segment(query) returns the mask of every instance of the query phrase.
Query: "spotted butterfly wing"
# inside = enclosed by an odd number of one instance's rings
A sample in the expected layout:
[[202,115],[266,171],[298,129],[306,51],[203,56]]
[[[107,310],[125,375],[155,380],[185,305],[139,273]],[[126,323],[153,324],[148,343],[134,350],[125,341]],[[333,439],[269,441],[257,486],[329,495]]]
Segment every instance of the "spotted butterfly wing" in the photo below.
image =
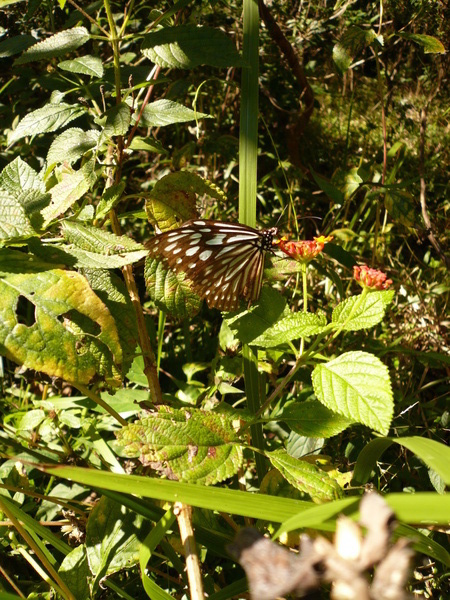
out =
[[272,246],[273,239],[277,232],[275,228],[260,231],[241,224],[231,224],[209,220],[189,220],[179,228],[156,235],[147,245],[150,257],[163,259],[171,269],[178,273],[183,272],[191,284],[193,289],[201,298],[205,298],[209,306],[225,311],[236,310],[242,298],[250,302],[257,300],[261,290],[265,254]]

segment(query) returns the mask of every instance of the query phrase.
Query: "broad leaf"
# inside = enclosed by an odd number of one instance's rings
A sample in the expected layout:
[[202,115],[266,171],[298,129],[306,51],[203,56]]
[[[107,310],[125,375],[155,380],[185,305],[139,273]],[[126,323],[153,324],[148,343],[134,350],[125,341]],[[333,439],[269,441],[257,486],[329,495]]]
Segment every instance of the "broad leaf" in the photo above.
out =
[[74,73],[77,73],[99,78],[103,76],[104,71],[102,62],[100,58],[90,55],[86,55],[72,60],[62,61],[57,65],[60,69]]
[[140,543],[144,540],[150,529],[150,522],[144,520],[142,516],[105,496],[103,496],[89,515],[86,531],[86,551],[90,572],[95,577],[94,590],[101,578],[129,567],[138,563]]
[[148,104],[144,109],[142,117],[139,124],[145,127],[160,127],[170,125],[176,123],[187,122],[197,120],[204,118],[214,118],[210,115],[195,111],[176,102],[170,100],[162,99]]
[[414,198],[411,193],[406,190],[402,190],[393,188],[389,188],[385,190],[384,199],[384,205],[390,216],[397,222],[407,227],[413,227],[416,225],[417,217],[417,209]]
[[211,485],[233,476],[242,464],[243,457],[239,439],[233,427],[231,417],[217,412],[208,412],[193,408],[186,410],[178,410],[162,406],[158,412],[124,428],[116,434],[119,442],[123,445],[128,456],[139,456],[142,463],[158,470],[171,479]]
[[[2,300],[0,307],[0,352],[17,363],[72,382],[88,383],[96,374],[104,375],[112,381],[117,378],[115,363],[120,365],[122,356],[116,325],[107,308],[90,288],[85,278],[78,273],[58,269],[23,253],[0,250],[0,293]],[[33,323],[24,324],[17,313],[17,306],[20,298],[34,307]]]
[[47,208],[43,210],[43,214],[45,221],[45,226],[67,210],[89,190],[92,163],[85,163],[82,168],[77,171],[70,170],[69,172],[63,174],[63,180],[50,189],[51,199],[51,203]]
[[393,411],[393,397],[389,375],[387,367],[376,357],[367,353],[358,351],[346,353],[327,363],[317,365],[312,374],[312,381],[317,399],[334,412],[338,413],[352,421],[361,423],[385,435],[389,429]]
[[229,328],[242,343],[252,344],[254,339],[256,339],[260,336],[279,319],[286,309],[286,301],[277,290],[263,285],[258,302],[249,308],[229,317],[225,320]]
[[[19,53],[36,43],[36,38],[32,37],[34,36],[24,34],[16,36],[3,40],[0,44],[0,58],[7,58]],[[1,4],[1,8],[4,8],[4,4]]]
[[87,560],[86,548],[84,544],[78,546],[67,555],[62,562],[58,572],[61,577],[77,600],[86,600],[90,598],[89,580],[91,576]]
[[83,27],[77,27],[60,32],[42,41],[35,44],[26,51],[22,56],[15,60],[14,64],[18,65],[40,60],[47,60],[51,58],[64,55],[76,49],[88,41],[90,38],[89,32]]
[[206,195],[219,200],[226,199],[225,195],[212,183],[193,173],[182,171],[169,174],[157,181],[153,189],[148,195],[145,208],[149,221],[160,230],[164,231],[177,227],[183,222],[198,217],[196,202],[197,196]]
[[9,192],[16,197],[27,190],[38,190],[41,192],[45,192],[45,185],[35,170],[26,163],[19,157],[17,157],[4,168],[0,175],[0,187]]
[[381,322],[385,314],[386,308],[393,298],[395,293],[391,290],[384,291],[376,291],[351,297],[340,303],[333,311],[332,320],[333,324],[346,331],[355,331],[363,329],[368,329]]
[[193,291],[189,282],[185,277],[183,273],[178,274],[169,269],[162,261],[147,258],[144,272],[146,287],[149,294],[158,307],[171,315],[182,318],[192,317],[198,313],[200,309],[202,301]]
[[209,65],[219,67],[237,66],[241,64],[240,56],[232,39],[219,30],[207,27],[197,27],[193,25],[184,25],[176,27],[167,27],[155,32],[145,35],[141,52],[154,63],[165,68],[171,68],[191,69],[201,65]]
[[49,168],[56,164],[61,164],[65,162],[72,164],[92,149],[96,147],[100,133],[99,131],[92,130],[84,131],[79,128],[69,128],[55,138],[50,147],[47,156],[47,164]]
[[316,400],[312,399],[301,402],[293,402],[284,407],[281,411],[271,415],[273,420],[286,422],[293,431],[300,435],[310,437],[319,438],[328,438],[338,434],[344,430],[352,424],[351,420],[330,410]]
[[447,51],[444,46],[440,40],[433,36],[422,34],[416,34],[404,32],[396,33],[400,37],[410,40],[423,47],[426,54],[427,53],[438,53],[443,54]]
[[377,38],[378,40],[376,33],[372,30],[364,30],[356,26],[352,26],[344,33],[339,41],[333,48],[333,59],[340,73],[343,74],[350,66],[355,56],[361,52],[366,47],[372,44]]
[[26,213],[26,211],[18,199],[5,190],[0,188],[0,240],[15,241],[26,239],[31,236],[37,235]]
[[131,120],[131,109],[124,101],[108,110],[101,118],[96,120],[96,123],[102,125],[103,129],[101,138],[103,142],[114,136],[125,135],[128,130]]
[[265,348],[273,347],[282,345],[293,340],[319,334],[326,329],[327,324],[325,316],[309,313],[298,312],[287,316],[277,321],[259,336],[251,341],[251,344],[257,346]]
[[122,197],[123,192],[125,188],[125,182],[120,182],[119,184],[115,184],[105,189],[99,202],[97,206],[96,213],[96,219],[102,219],[106,217],[110,210],[112,210]]
[[59,104],[49,104],[26,115],[19,123],[16,129],[12,131],[8,137],[8,144],[12,144],[26,136],[31,136],[46,132],[52,132],[65,126],[85,113],[86,109],[79,105],[71,105],[64,102]]
[[334,500],[342,497],[342,490],[338,483],[325,472],[309,462],[295,458],[287,454],[285,450],[278,450],[265,453],[272,465],[279,470],[289,483],[296,488],[309,494],[313,500],[320,502],[330,500]]

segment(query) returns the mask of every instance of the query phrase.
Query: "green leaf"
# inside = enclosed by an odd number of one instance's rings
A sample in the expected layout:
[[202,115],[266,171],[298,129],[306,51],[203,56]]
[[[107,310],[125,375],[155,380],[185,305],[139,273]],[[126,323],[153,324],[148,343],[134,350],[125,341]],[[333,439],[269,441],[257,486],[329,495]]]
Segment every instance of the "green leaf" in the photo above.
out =
[[86,551],[90,572],[95,577],[94,590],[102,578],[139,563],[139,550],[141,541],[146,537],[150,528],[150,523],[144,520],[142,516],[105,496],[95,505],[88,518],[86,532]]
[[169,153],[164,148],[161,142],[157,140],[151,136],[144,138],[139,136],[135,136],[130,144],[127,149],[132,150],[142,150],[148,152],[152,152],[164,154]]
[[249,309],[245,309],[225,319],[229,328],[242,343],[252,344],[254,340],[263,335],[264,332],[276,322],[285,311],[286,307],[286,301],[276,289],[264,286],[261,291],[260,297],[257,303],[253,304]]
[[69,128],[55,138],[50,147],[47,156],[47,162],[48,168],[52,168],[56,164],[61,164],[65,162],[72,164],[91,150],[97,146],[100,133],[94,130],[83,131],[81,128]]
[[147,291],[157,306],[169,314],[181,318],[191,317],[197,314],[201,306],[202,300],[193,292],[189,280],[185,278],[184,273],[176,273],[166,267],[163,261],[147,258],[146,260],[144,274]]
[[22,56],[15,60],[14,65],[18,65],[40,60],[47,60],[54,57],[58,57],[68,53],[76,49],[88,41],[90,38],[89,32],[83,27],[77,27],[60,32],[46,39],[31,46]]
[[233,476],[241,466],[243,457],[240,441],[233,428],[231,416],[215,412],[208,412],[192,408],[188,410],[176,410],[162,405],[158,412],[124,428],[116,434],[119,443],[123,445],[128,456],[138,455],[142,463],[163,472],[168,478],[211,485]]
[[90,597],[89,582],[91,575],[88,564],[86,551],[86,547],[82,544],[71,551],[64,559],[58,572],[62,579],[66,584],[77,600],[89,600]]
[[96,227],[81,224],[80,223],[67,220],[62,223],[61,229],[64,238],[72,245],[64,250],[72,255],[77,257],[79,263],[83,266],[95,268],[114,269],[138,261],[146,256],[147,252],[142,245],[136,242],[127,236],[119,236]]
[[236,48],[234,41],[219,30],[208,27],[197,27],[193,25],[183,25],[175,27],[167,27],[145,36],[141,49],[142,53],[154,63],[165,68],[171,68],[192,69],[200,65],[209,65],[218,67],[239,66],[241,62],[240,56]]
[[19,157],[18,157],[5,166],[0,175],[0,187],[9,192],[17,198],[22,192],[30,190],[38,190],[41,192],[45,192],[45,184],[40,178],[37,172],[26,163]]
[[334,309],[332,317],[332,322],[340,329],[347,331],[355,331],[363,329],[368,329],[381,322],[385,314],[386,308],[392,300],[394,296],[394,292],[390,290],[384,291],[375,291],[350,297],[342,302]]
[[[120,365],[122,355],[116,325],[107,308],[90,288],[85,278],[78,273],[56,269],[22,253],[3,250],[0,254],[0,294],[2,301],[0,308],[0,352],[16,363],[73,382],[88,383],[96,375],[102,374],[111,379],[118,378],[113,373],[113,360]],[[29,325],[20,322],[17,313],[17,306],[20,296],[34,307],[34,322]]]
[[444,480],[447,485],[450,485],[450,448],[447,446],[434,440],[413,436],[414,437],[394,438],[387,438],[375,439],[365,446],[359,455],[355,467],[353,480],[357,485],[366,483],[370,478],[372,470],[374,469],[378,460],[385,450],[393,443],[397,443],[408,449],[419,457],[428,467],[432,469]]
[[338,204],[342,204],[344,200],[344,195],[342,191],[332,183],[315,172],[311,166],[311,172],[315,181],[322,191],[333,201]]
[[296,488],[309,494],[314,501],[321,501],[334,500],[342,497],[342,491],[337,482],[326,473],[313,464],[293,457],[287,454],[285,450],[278,450],[271,452],[266,452],[266,455],[269,459],[272,465],[279,470],[289,483]]
[[393,397],[389,375],[387,367],[375,356],[361,351],[345,353],[337,358],[325,364],[317,365],[312,374],[312,382],[317,399],[331,410],[342,415],[350,420],[364,424],[385,435],[389,429],[393,412]]
[[408,227],[415,227],[417,220],[417,209],[415,201],[411,193],[406,190],[402,190],[394,188],[385,189],[384,202],[385,207],[389,214],[396,222]]
[[344,33],[338,43],[333,48],[333,59],[338,69],[341,74],[345,73],[350,66],[355,56],[361,52],[366,47],[372,44],[377,38],[376,33],[372,30],[364,30],[356,26],[352,26]]
[[144,109],[140,122],[140,126],[149,127],[162,127],[176,123],[187,122],[197,120],[204,118],[214,118],[210,115],[195,111],[176,102],[170,100],[162,99],[148,104]]
[[443,54],[447,51],[444,46],[440,40],[433,36],[422,34],[416,34],[404,32],[396,33],[400,37],[410,40],[423,47],[426,54],[427,53],[438,53]]
[[8,144],[12,144],[26,136],[31,136],[46,132],[52,132],[65,126],[72,121],[86,113],[86,109],[82,106],[63,103],[58,104],[49,104],[26,115],[19,123],[16,129],[11,132],[8,137]]
[[6,191],[0,188],[0,240],[15,241],[26,239],[31,236],[37,235],[28,217],[24,208],[20,202]]
[[67,210],[88,191],[90,186],[91,164],[86,162],[82,168],[77,171],[70,169],[63,176],[62,180],[50,189],[51,198],[51,202],[49,206],[45,208],[42,212],[45,221],[44,225],[46,226],[52,221]]
[[150,531],[141,545],[139,559],[141,572],[141,576],[144,588],[148,596],[153,600],[173,600],[171,596],[157,585],[146,572],[148,563],[154,550],[161,542],[175,520],[175,516],[172,509],[169,509]]
[[[2,41],[0,44],[0,58],[8,58],[25,50],[32,45],[36,43],[36,38],[32,37],[34,36],[24,34],[12,37]],[[0,6],[4,7],[1,2]]]
[[96,213],[96,219],[100,220],[104,218],[108,215],[109,211],[113,209],[120,200],[122,196],[124,190],[126,186],[125,182],[120,182],[109,187],[105,189],[99,202],[97,206]]
[[222,201],[226,198],[222,191],[212,183],[195,174],[184,171],[171,173],[158,180],[147,198],[145,208],[149,221],[160,230],[164,231],[177,227],[183,222],[198,217],[196,202],[197,195],[207,195]]
[[40,424],[46,417],[45,411],[40,409],[36,409],[32,410],[27,411],[20,421],[17,429],[22,430],[30,431],[37,428]]
[[72,60],[62,61],[57,65],[60,69],[74,73],[77,73],[99,78],[103,76],[104,70],[102,62],[100,58],[90,55],[86,55]]
[[103,125],[103,129],[101,139],[104,141],[114,136],[125,135],[129,128],[131,120],[131,109],[124,101],[108,110],[101,118],[96,120],[96,123]]
[[352,421],[330,410],[315,399],[310,399],[302,402],[293,402],[284,407],[281,411],[271,415],[271,420],[282,421],[286,422],[293,431],[302,436],[313,437],[328,438],[338,434],[351,425]]
[[319,334],[326,329],[327,324],[325,315],[297,312],[280,319],[267,329],[259,336],[251,341],[251,345],[253,345],[265,348],[279,346],[293,340]]

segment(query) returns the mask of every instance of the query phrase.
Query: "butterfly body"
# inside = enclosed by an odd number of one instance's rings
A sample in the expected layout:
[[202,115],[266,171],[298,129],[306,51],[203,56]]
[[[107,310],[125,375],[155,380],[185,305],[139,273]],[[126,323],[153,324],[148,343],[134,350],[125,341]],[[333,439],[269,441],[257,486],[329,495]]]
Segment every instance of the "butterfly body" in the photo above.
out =
[[147,245],[150,257],[163,259],[171,269],[178,273],[183,272],[191,284],[194,291],[201,297],[206,299],[208,306],[227,311],[237,310],[242,298],[250,302],[257,300],[261,290],[265,253],[272,248],[273,239],[277,234],[277,229],[257,230],[244,225],[208,220],[195,219],[188,221],[178,228],[156,235]]

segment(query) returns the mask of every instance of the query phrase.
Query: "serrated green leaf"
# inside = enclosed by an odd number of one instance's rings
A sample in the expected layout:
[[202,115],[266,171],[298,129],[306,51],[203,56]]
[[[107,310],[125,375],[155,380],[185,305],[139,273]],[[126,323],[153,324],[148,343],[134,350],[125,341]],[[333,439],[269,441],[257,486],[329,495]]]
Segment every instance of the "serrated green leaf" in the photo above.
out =
[[129,567],[138,563],[140,544],[149,532],[150,528],[150,522],[144,520],[142,516],[107,497],[103,496],[91,512],[87,521],[85,546],[90,570],[95,579],[93,586],[95,588],[101,578]]
[[89,180],[92,163],[85,163],[82,168],[77,171],[70,170],[68,173],[63,173],[63,180],[50,189],[51,199],[50,205],[43,210],[42,213],[45,220],[45,226],[67,210],[89,190],[90,184]]
[[161,261],[154,259],[146,258],[144,274],[147,291],[158,307],[171,315],[182,318],[192,317],[199,312],[201,306],[202,300],[193,292],[189,282],[185,277],[183,273],[176,273],[171,270]]
[[100,58],[90,55],[86,55],[72,60],[63,61],[58,63],[58,67],[63,70],[68,71],[73,73],[77,73],[99,78],[103,76],[104,70],[102,62]]
[[47,164],[50,168],[56,164],[61,164],[65,162],[72,164],[92,149],[96,147],[99,138],[100,132],[93,130],[84,131],[79,128],[69,128],[55,138],[50,147],[47,156]]
[[159,229],[163,231],[177,227],[183,222],[198,217],[196,205],[196,199],[198,195],[206,195],[219,200],[227,199],[222,191],[211,182],[195,174],[184,171],[169,174],[159,180],[147,197],[145,209],[150,222]]
[[81,544],[65,556],[58,571],[59,574],[77,600],[87,600],[91,597],[89,587],[89,580],[92,575],[88,565],[85,545]]
[[16,129],[11,132],[8,137],[8,144],[12,144],[27,136],[31,136],[46,132],[52,132],[65,126],[72,121],[85,114],[86,110],[83,106],[62,103],[58,104],[49,104],[26,115],[19,123]]
[[277,290],[263,285],[258,302],[247,309],[225,319],[229,328],[242,343],[251,344],[279,319],[284,312],[286,307],[286,301]]
[[128,252],[145,251],[144,247],[127,236],[120,236],[93,226],[86,225],[73,221],[67,220],[61,223],[61,229],[64,239],[81,249],[107,256],[116,255],[122,255]]
[[338,483],[325,472],[313,464],[293,457],[287,454],[285,450],[279,450],[265,453],[272,465],[279,470],[289,483],[296,488],[309,494],[314,501],[323,502],[321,501],[335,500],[342,497],[342,490]]
[[389,375],[387,367],[376,357],[368,353],[358,351],[346,353],[325,364],[317,365],[312,374],[312,382],[317,399],[331,410],[342,415],[350,420],[364,424],[385,435],[389,429],[393,411],[393,397]]
[[129,128],[131,120],[131,109],[124,101],[108,110],[101,118],[96,120],[96,123],[103,125],[103,129],[101,139],[104,141],[114,136],[125,135]]
[[366,47],[372,44],[377,38],[376,33],[372,30],[364,30],[356,26],[352,26],[344,33],[338,43],[333,48],[333,59],[340,73],[343,74],[350,66],[355,56],[361,52]]
[[[19,53],[28,48],[32,45],[36,43],[36,38],[32,37],[34,36],[24,34],[12,37],[2,41],[0,44],[0,58],[7,58]],[[0,4],[3,8],[3,5]]]
[[208,412],[193,408],[186,410],[178,410],[162,406],[158,412],[124,428],[116,434],[119,443],[123,445],[128,456],[139,456],[142,463],[163,472],[168,478],[211,485],[233,476],[241,466],[243,458],[242,450],[239,439],[232,425],[232,418],[228,415],[217,412]]
[[327,324],[325,316],[316,314],[300,313],[291,314],[277,321],[262,334],[251,341],[251,345],[267,348],[283,345],[290,341],[300,338],[308,337],[312,335],[316,335],[322,332],[326,329]]
[[109,187],[105,189],[99,202],[97,206],[96,212],[95,216],[98,221],[106,217],[110,210],[112,210],[120,200],[124,190],[126,186],[125,182],[120,182]]
[[284,407],[281,411],[271,415],[271,419],[286,422],[293,431],[298,434],[304,436],[318,438],[329,438],[343,431],[352,424],[351,420],[330,410],[325,406],[316,400],[312,399],[301,402],[293,402]]
[[46,39],[31,46],[22,56],[15,60],[14,65],[19,65],[34,61],[43,60],[47,60],[51,58],[61,56],[76,49],[85,43],[91,38],[86,28],[82,27],[76,27],[71,29],[60,32]]
[[0,187],[16,197],[24,191],[35,189],[45,193],[45,185],[35,170],[26,163],[19,157],[17,157],[4,168],[0,175]]
[[176,102],[170,100],[162,99],[148,104],[144,109],[140,122],[140,126],[149,127],[162,127],[176,123],[187,122],[207,118],[214,118],[210,115],[195,111]]
[[[112,379],[116,377],[113,373],[113,360],[119,365],[123,357],[115,322],[106,307],[90,288],[85,278],[78,273],[57,269],[22,253],[4,250],[0,254],[0,293],[2,300],[0,307],[0,352],[15,362],[70,382],[88,383],[97,374],[103,374]],[[16,312],[19,297],[23,297],[34,306],[34,323],[27,325],[21,323]]]
[[24,208],[20,202],[8,192],[0,188],[0,240],[16,241],[26,239],[31,236],[37,235],[33,228]]
[[438,53],[443,54],[447,51],[444,46],[440,40],[433,36],[422,34],[416,34],[404,32],[396,33],[400,37],[410,40],[423,47],[426,54],[427,53]]
[[191,69],[201,65],[209,65],[218,67],[237,66],[241,64],[240,56],[232,39],[225,35],[222,31],[208,27],[197,27],[193,25],[183,25],[175,27],[168,27],[146,35],[141,48],[142,53],[154,63],[165,68],[171,68]]
[[346,331],[357,331],[363,329],[368,329],[381,322],[385,314],[386,308],[393,298],[394,292],[390,290],[384,291],[375,291],[350,297],[339,304],[333,311],[332,320],[333,324]]
[[40,424],[46,417],[45,411],[41,409],[36,409],[27,411],[20,421],[18,425],[18,430],[23,430],[30,431],[37,428]]

